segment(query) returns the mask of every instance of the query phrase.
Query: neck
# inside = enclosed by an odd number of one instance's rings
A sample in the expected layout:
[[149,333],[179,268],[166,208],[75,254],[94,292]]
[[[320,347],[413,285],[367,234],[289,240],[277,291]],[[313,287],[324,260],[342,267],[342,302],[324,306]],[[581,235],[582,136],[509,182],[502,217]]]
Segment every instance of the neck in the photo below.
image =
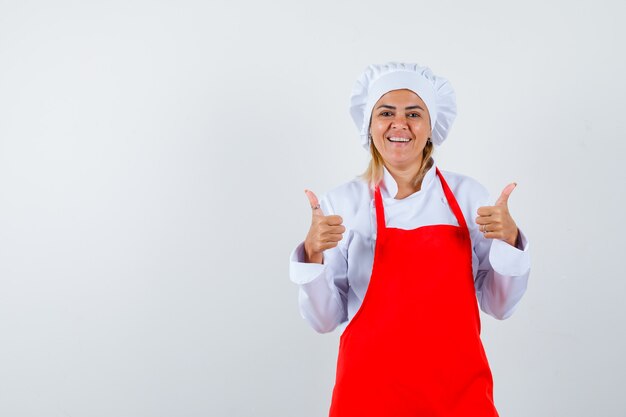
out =
[[398,187],[398,192],[394,199],[402,199],[420,190],[421,186],[421,181],[416,185],[412,184],[418,172],[421,165],[421,160],[417,163],[407,167],[396,167],[386,166],[389,172],[396,182]]

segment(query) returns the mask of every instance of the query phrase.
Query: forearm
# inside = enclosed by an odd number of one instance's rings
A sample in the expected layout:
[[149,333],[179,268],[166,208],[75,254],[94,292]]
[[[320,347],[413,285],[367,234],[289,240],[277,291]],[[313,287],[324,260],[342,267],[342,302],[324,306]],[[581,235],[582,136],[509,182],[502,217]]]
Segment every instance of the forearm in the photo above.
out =
[[509,318],[512,315],[523,296],[527,288],[529,272],[520,276],[502,275],[493,270],[489,270],[486,274],[479,296],[479,302],[482,310],[493,317],[502,320]]
[[510,317],[526,291],[530,272],[530,257],[528,243],[522,232],[518,230],[518,234],[515,247],[506,242],[493,240],[489,248],[488,255],[478,273],[476,284],[481,309],[488,314],[501,320]]
[[[306,256],[303,242],[292,251],[290,259],[290,279],[299,286],[298,304],[301,316],[307,321],[312,328],[321,333],[329,332],[335,329],[341,322],[346,320],[345,298],[347,290],[347,265],[338,248],[328,250],[326,256],[328,262],[324,264],[305,262]],[[343,283],[344,291],[343,293],[336,283]]]
[[299,286],[299,292],[298,301],[300,314],[309,324],[313,329],[320,333],[325,333],[333,331],[343,320],[345,315],[342,301],[337,288],[332,288],[328,284],[324,273],[322,276],[308,283]]

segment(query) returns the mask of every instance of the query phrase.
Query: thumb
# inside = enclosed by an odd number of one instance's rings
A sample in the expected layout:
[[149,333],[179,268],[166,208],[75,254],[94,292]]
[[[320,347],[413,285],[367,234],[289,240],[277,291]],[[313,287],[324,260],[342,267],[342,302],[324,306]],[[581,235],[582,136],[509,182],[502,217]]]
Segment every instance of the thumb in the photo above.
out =
[[510,195],[514,189],[517,185],[517,183],[511,183],[506,186],[498,199],[495,204],[497,206],[506,206],[508,203],[508,199]]
[[321,209],[319,203],[317,196],[311,191],[307,189],[303,190],[307,196],[308,199],[312,209],[312,212],[313,216],[323,216],[324,214]]

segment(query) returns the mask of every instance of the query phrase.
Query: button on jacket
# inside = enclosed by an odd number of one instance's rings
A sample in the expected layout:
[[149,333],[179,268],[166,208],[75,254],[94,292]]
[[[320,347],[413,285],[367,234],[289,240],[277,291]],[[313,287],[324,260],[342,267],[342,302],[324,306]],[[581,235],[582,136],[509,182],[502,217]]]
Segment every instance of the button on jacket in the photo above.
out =
[[[362,178],[356,177],[350,181],[332,189],[320,198],[320,205],[324,215],[336,214],[341,216],[346,230],[337,246],[324,251],[324,264],[304,263],[304,242],[300,242],[290,253],[290,280],[299,285],[299,309],[302,316],[316,331],[322,333],[329,332],[340,326],[345,327],[359,309],[366,293],[372,271],[376,238],[376,213],[374,203],[374,192]],[[470,177],[452,172],[441,170],[460,207],[469,229],[472,246],[472,268],[475,288],[481,310],[499,320],[511,317],[526,289],[530,270],[529,244],[520,226],[519,248],[498,239],[485,239],[475,222],[478,207],[493,205],[486,188]],[[397,183],[386,168],[380,186],[381,195],[384,203],[387,226],[404,229],[413,229],[427,225],[444,224],[459,225],[448,204],[439,179],[436,175],[435,164],[426,173],[420,190],[403,199],[395,199],[398,190]]]

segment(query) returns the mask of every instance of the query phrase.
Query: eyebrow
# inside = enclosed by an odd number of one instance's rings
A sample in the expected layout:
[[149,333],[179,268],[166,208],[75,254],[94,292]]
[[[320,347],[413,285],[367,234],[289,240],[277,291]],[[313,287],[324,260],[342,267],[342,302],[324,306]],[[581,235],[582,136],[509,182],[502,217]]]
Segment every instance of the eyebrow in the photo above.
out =
[[[411,106],[405,107],[405,110],[419,109],[423,111],[425,110],[420,106],[418,105],[415,105]],[[381,105],[377,107],[377,109],[382,108],[386,108],[394,110],[396,110],[396,107],[394,106],[383,104],[381,104]]]

